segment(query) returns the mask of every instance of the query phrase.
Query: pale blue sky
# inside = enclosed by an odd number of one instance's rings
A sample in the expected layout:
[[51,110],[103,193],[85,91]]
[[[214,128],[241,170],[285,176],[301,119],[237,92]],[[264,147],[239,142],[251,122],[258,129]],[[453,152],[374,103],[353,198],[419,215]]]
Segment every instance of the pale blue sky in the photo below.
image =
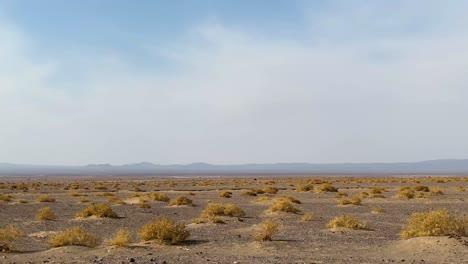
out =
[[466,1],[202,1],[45,0],[41,1],[0,0],[0,162],[47,164],[126,163],[147,161],[164,164],[202,161],[220,164],[290,162],[376,162],[409,161],[442,158],[468,158],[468,124],[465,120],[468,113],[468,22]]

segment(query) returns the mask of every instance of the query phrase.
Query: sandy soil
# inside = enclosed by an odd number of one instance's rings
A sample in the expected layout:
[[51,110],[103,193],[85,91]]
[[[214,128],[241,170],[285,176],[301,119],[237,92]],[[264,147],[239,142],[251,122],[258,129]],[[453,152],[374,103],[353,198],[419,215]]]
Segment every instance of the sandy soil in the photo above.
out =
[[[14,242],[15,252],[0,252],[0,263],[320,263],[468,263],[468,237],[422,237],[403,240],[399,234],[412,213],[447,207],[451,212],[464,213],[468,212],[468,177],[428,178],[403,178],[399,177],[367,178],[320,177],[351,197],[360,192],[366,192],[375,187],[384,187],[383,198],[362,198],[362,205],[338,205],[336,192],[297,192],[296,187],[319,177],[231,177],[227,178],[199,177],[193,179],[153,177],[142,177],[32,177],[0,177],[0,193],[13,195],[12,201],[0,201],[0,226],[15,224],[24,232],[24,236]],[[186,224],[191,234],[189,240],[179,245],[161,245],[154,242],[141,242],[137,235],[141,226],[161,216],[167,216]],[[87,231],[96,235],[102,243],[96,248],[73,246],[50,248],[48,238],[55,233],[71,226],[81,226]],[[245,217],[223,217],[225,224],[193,223],[210,202],[233,203],[247,212]],[[86,199],[95,203],[107,202],[118,215],[117,219],[98,218],[86,219],[76,219],[75,214],[91,204],[80,199]],[[302,212],[298,214],[280,214],[267,212],[273,198],[289,194],[300,200],[302,204],[295,204]],[[325,226],[332,218],[344,214],[354,215],[368,224],[369,230],[329,229]],[[395,198],[401,186],[413,186],[418,184],[439,189],[445,194],[412,199]],[[281,222],[280,232],[270,242],[258,242],[253,239],[258,226],[264,219],[276,219]],[[172,199],[180,195],[193,199],[195,206],[171,206],[164,202],[150,201],[147,196],[153,191],[163,191]],[[106,246],[105,241],[111,238],[120,227],[131,231],[133,242],[129,247],[119,248]],[[57,215],[57,221],[34,221],[38,209],[49,206]],[[278,188],[278,194],[241,195],[246,190],[262,189],[270,186]],[[42,203],[37,201],[37,196],[49,194],[56,198],[56,202]],[[128,203],[121,205],[108,201],[109,193]],[[301,221],[302,215],[308,212],[314,213],[313,221]],[[232,192],[232,198],[220,198],[219,193],[224,189]],[[147,200],[151,208],[139,208],[140,199]],[[372,208],[379,206],[384,209],[384,213],[372,213]],[[25,183],[27,188],[21,187],[21,183]],[[78,194],[87,196],[72,196]]]

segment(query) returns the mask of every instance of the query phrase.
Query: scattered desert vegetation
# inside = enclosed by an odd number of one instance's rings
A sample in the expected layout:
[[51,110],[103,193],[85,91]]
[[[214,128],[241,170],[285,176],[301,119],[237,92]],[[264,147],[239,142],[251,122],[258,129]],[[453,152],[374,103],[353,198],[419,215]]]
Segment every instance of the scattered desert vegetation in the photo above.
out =
[[116,234],[112,239],[108,240],[106,244],[109,246],[123,247],[127,247],[131,242],[131,235],[130,231],[123,229],[119,229]]
[[49,195],[42,195],[38,197],[37,201],[40,202],[55,202],[56,200],[53,196]]
[[99,242],[95,235],[88,233],[81,227],[71,227],[60,232],[55,235],[51,236],[49,240],[50,247],[58,247],[75,245],[78,246],[94,247],[98,246]]
[[1,228],[0,229],[0,252],[7,252],[15,250],[12,244],[19,238],[23,235],[22,231],[16,226],[14,225],[8,225]]
[[50,220],[48,221],[55,220],[56,220],[56,216],[55,214],[50,207],[44,207],[39,210],[35,217],[36,220],[40,221],[45,220]]
[[177,196],[170,204],[170,205],[175,206],[189,205],[193,205],[193,201],[190,199],[184,196]]
[[269,207],[269,212],[277,212],[292,213],[296,214],[300,212],[301,212],[301,210],[293,206],[293,205],[290,201],[282,199],[277,199],[279,200],[275,200],[270,208]]
[[330,221],[327,225],[328,228],[340,228],[359,229],[367,229],[367,224],[363,222],[362,222],[355,217],[350,215],[343,215],[335,218]]
[[339,200],[339,204],[342,205],[362,205],[362,200],[357,196],[356,196],[349,199],[343,199]]
[[110,206],[106,204],[97,204],[95,205],[91,205],[86,208],[80,212],[76,214],[77,219],[78,218],[82,217],[83,218],[94,216],[100,218],[116,218],[118,217],[116,213],[112,210]]
[[279,230],[280,223],[276,220],[272,220],[268,219],[262,222],[259,226],[259,230],[258,230],[256,235],[255,236],[255,240],[260,241],[271,241],[274,235],[275,236]]
[[467,234],[468,226],[468,217],[454,214],[449,212],[448,209],[441,209],[422,213],[414,213],[408,221],[408,223],[401,233],[401,237],[405,239],[423,236],[434,236],[455,235],[464,236]]
[[155,192],[150,195],[150,196],[153,201],[169,202],[170,200],[170,199],[165,193],[159,192]]
[[312,221],[314,217],[314,214],[312,212],[308,212],[304,214],[301,218],[302,221]]
[[190,234],[185,228],[185,224],[181,223],[177,223],[173,220],[167,217],[163,217],[147,224],[142,227],[139,233],[140,238],[145,241],[155,240],[159,243],[167,242],[171,244],[177,244],[186,240],[189,238]]

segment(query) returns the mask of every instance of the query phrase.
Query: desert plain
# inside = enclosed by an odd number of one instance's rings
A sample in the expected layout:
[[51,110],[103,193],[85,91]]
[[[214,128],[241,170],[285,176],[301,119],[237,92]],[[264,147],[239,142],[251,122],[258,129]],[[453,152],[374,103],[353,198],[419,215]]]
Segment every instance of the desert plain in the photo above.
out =
[[[116,176],[18,177],[0,177],[0,229],[12,228],[18,232],[13,238],[0,235],[0,263],[233,263],[468,263],[468,238],[462,234],[430,235],[426,236],[408,235],[409,219],[416,213],[445,212],[458,217],[465,229],[468,228],[468,177],[460,176],[239,176]],[[173,220],[178,227],[183,229],[183,235],[173,240],[144,238],[142,227],[161,218]],[[82,245],[74,242],[62,243],[58,237],[65,230],[78,227],[93,238],[93,243]],[[333,226],[332,220],[347,215],[358,222],[354,227]],[[109,208],[113,215],[92,214],[93,205]],[[125,235],[122,243],[117,243],[115,237],[119,229]],[[52,217],[41,217],[39,212],[47,208]],[[82,213],[88,207],[88,213]]]

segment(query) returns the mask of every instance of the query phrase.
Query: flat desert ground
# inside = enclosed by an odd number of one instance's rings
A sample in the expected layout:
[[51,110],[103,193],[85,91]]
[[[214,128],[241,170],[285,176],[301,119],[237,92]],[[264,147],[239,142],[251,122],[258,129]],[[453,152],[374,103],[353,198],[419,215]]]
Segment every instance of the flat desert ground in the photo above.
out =
[[[399,176],[351,177],[327,176],[237,176],[207,177],[195,176],[185,177],[137,176],[93,177],[81,176],[59,177],[37,177],[0,177],[0,193],[4,199],[0,201],[0,228],[12,224],[21,230],[22,235],[11,243],[11,252],[0,252],[0,263],[239,263],[458,263],[468,263],[468,238],[463,236],[438,236],[403,239],[400,235],[413,213],[444,209],[454,214],[467,216],[468,208],[468,177],[457,176],[403,177]],[[189,239],[174,245],[143,240],[138,236],[143,225],[165,216],[185,225],[190,234]],[[97,247],[75,246],[51,247],[48,240],[61,231],[78,225],[98,238]],[[216,203],[236,205],[246,213],[242,216],[217,216],[215,221],[201,217],[208,205]],[[102,203],[109,205],[118,218],[76,217],[78,213],[90,205]],[[343,215],[352,215],[367,225],[365,229],[330,228],[326,226],[334,218]],[[279,226],[271,241],[257,241],[256,237],[261,228],[261,222],[274,219]],[[120,228],[130,232],[130,244],[120,247],[108,245],[107,241],[113,237]],[[293,201],[290,205],[298,209],[295,213],[270,211],[272,204],[283,200]],[[43,207],[48,207],[57,215],[55,220],[36,220],[35,215]],[[193,205],[170,205],[180,195],[192,200]],[[361,205],[341,205],[340,201],[360,196]],[[155,192],[166,194],[170,201],[158,201],[153,199]],[[414,198],[397,197],[404,186]],[[51,197],[56,201],[41,202],[39,197]],[[336,190],[327,191],[324,187],[332,185]],[[226,190],[231,193],[230,197],[221,197]]]

